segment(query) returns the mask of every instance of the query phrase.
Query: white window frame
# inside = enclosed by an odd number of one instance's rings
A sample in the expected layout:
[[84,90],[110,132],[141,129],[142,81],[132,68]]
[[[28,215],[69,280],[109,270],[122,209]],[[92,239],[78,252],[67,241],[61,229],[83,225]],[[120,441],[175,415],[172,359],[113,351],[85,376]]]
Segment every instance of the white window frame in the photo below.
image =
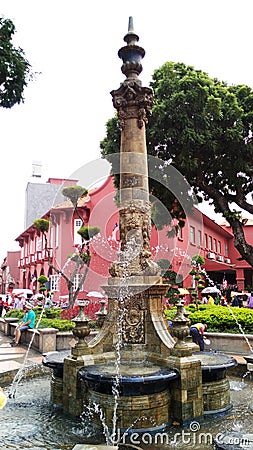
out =
[[[74,291],[76,291],[79,285],[79,283],[83,274],[76,274],[74,280],[73,285]],[[83,284],[80,289],[80,291],[83,291]]]
[[73,233],[73,237],[74,245],[81,245],[82,243],[82,239],[80,235],[79,233],[78,235],[78,230],[81,228],[82,224],[82,223],[81,219],[77,218],[79,219],[74,219],[74,221],[73,228],[74,226]]
[[201,247],[202,247],[202,231],[200,230],[198,230],[197,238],[198,240],[198,246]]
[[59,291],[60,277],[58,274],[54,274],[49,276],[50,286],[50,291],[54,292]]
[[194,226],[190,226],[190,243],[192,244],[196,244],[196,231]]

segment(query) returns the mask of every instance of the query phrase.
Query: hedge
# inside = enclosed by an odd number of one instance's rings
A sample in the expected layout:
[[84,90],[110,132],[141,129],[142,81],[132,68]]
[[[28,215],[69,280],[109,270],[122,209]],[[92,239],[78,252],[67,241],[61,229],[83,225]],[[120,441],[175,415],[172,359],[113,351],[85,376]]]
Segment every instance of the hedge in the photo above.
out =
[[[63,319],[61,318],[63,310],[60,308],[45,308],[42,315],[41,319],[40,319],[42,308],[38,306],[39,307],[34,307],[34,311],[36,315],[35,328],[56,328],[60,331],[71,331],[76,324],[71,320]],[[6,313],[5,317],[17,318],[21,321],[24,315],[24,310],[12,309]],[[96,329],[97,327],[96,323],[93,319],[93,321],[89,321],[89,325],[91,329]],[[38,325],[39,318],[40,321]]]
[[[199,322],[207,324],[207,331],[212,332],[217,332],[236,333],[240,334],[244,333],[249,334],[253,334],[253,310],[247,308],[227,307],[215,305],[199,305],[199,309],[196,309],[195,305],[188,305],[185,309],[190,313],[188,317],[192,324]],[[171,309],[165,310],[166,319],[173,319],[177,310],[173,306]]]

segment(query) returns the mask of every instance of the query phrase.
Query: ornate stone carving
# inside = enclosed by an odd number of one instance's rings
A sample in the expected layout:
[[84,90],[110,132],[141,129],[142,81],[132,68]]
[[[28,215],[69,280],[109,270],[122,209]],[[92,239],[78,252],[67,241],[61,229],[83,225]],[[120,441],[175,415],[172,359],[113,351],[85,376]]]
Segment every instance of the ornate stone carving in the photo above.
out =
[[131,203],[126,207],[120,209],[121,250],[119,256],[119,261],[113,262],[109,270],[111,276],[121,278],[125,276],[140,275],[150,275],[154,276],[160,274],[160,269],[158,265],[151,260],[152,254],[150,251],[150,235],[151,231],[150,206],[147,201],[142,205],[142,209],[137,208],[135,204]]
[[122,84],[119,89],[111,92],[113,99],[113,104],[118,113],[119,120],[121,129],[123,130],[125,126],[125,120],[135,118],[137,119],[138,128],[142,128],[145,122],[147,124],[147,115],[150,115],[153,104],[153,93],[152,89],[147,87],[143,87],[135,80],[125,80]]
[[140,302],[136,298],[132,298],[125,302],[125,311],[123,319],[122,330],[122,342],[130,344],[138,344],[145,343],[144,324],[144,311],[142,310]]

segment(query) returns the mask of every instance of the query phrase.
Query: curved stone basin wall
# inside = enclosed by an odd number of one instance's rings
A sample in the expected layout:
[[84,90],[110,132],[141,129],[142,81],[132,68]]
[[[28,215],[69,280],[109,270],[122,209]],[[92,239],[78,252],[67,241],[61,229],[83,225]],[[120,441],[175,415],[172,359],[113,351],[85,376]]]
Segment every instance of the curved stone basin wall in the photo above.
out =
[[[152,429],[162,427],[170,422],[170,405],[171,401],[170,388],[171,381],[179,377],[179,373],[174,369],[159,367],[153,364],[147,362],[137,363],[132,366],[128,364],[120,364],[119,377],[115,375],[116,366],[114,361],[109,364],[85,367],[79,370],[79,376],[83,382],[84,400],[85,404],[94,405],[99,405],[103,411],[106,424],[114,423],[112,421],[114,409],[117,402],[117,426],[124,430],[130,427],[136,429]],[[98,415],[94,415],[93,419],[95,424],[100,425],[101,421]],[[118,393],[115,404],[115,392]]]
[[220,414],[224,413],[232,407],[230,400],[230,389],[229,382],[227,378],[227,371],[237,365],[237,361],[231,356],[215,352],[198,352],[194,354],[201,360],[202,376],[202,388],[204,407],[204,415]]

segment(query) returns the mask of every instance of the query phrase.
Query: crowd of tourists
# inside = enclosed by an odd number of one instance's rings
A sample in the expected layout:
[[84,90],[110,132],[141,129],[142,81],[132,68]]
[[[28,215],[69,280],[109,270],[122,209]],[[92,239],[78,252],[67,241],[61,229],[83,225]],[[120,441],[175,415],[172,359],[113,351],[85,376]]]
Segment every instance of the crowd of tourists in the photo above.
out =
[[202,304],[217,305],[223,306],[242,307],[253,308],[253,292],[252,292],[248,294],[238,294],[234,292],[229,296],[218,294],[214,295],[208,294],[207,296],[205,295],[202,296]]

